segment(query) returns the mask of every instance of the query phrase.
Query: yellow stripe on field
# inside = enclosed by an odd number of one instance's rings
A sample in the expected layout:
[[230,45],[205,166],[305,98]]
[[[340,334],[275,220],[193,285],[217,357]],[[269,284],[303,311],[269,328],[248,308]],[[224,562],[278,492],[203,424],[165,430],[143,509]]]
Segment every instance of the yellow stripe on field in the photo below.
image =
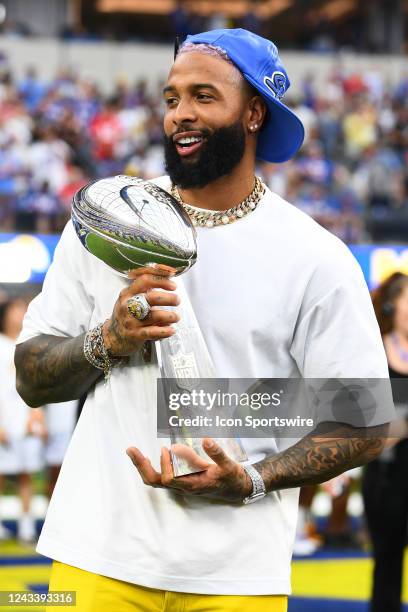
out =
[[[51,567],[50,565],[40,566],[31,565],[27,566],[0,566],[0,591],[29,591],[28,585],[39,585],[48,584]],[[12,607],[1,606],[0,610],[6,612],[14,612],[18,611],[25,612],[24,606]],[[30,606],[29,612],[44,612],[45,608],[41,606]]]
[[17,557],[27,556],[32,557],[38,555],[35,551],[35,547],[31,545],[23,545],[19,543],[15,540],[9,540],[7,541],[0,542],[0,557],[8,557],[19,556]]
[[[292,565],[292,579],[293,595],[307,597],[364,600],[368,600],[371,592],[372,571],[373,563],[371,559],[366,558],[362,559],[324,559],[313,561],[295,561]],[[408,604],[408,549],[405,555],[405,573],[403,583],[403,601]]]

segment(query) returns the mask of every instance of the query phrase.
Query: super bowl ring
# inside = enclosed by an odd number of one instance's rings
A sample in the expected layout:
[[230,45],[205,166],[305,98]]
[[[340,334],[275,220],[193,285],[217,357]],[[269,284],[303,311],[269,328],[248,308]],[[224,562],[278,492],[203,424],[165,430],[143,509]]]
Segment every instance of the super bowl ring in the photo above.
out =
[[141,321],[145,319],[148,315],[151,309],[150,305],[146,298],[144,294],[139,294],[134,296],[127,300],[127,308],[131,316]]

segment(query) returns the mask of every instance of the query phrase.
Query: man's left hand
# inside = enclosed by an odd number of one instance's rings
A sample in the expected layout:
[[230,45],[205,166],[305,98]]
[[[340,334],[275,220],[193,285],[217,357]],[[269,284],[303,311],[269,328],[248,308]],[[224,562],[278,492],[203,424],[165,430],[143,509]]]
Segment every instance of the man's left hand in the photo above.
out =
[[127,453],[138,470],[143,482],[147,485],[154,487],[167,488],[183,494],[199,496],[231,502],[240,502],[252,492],[253,485],[251,479],[240,464],[231,460],[220,446],[213,439],[203,439],[203,448],[207,455],[214,463],[206,461],[190,449],[194,456],[194,463],[204,471],[175,478],[173,472],[170,453],[167,448],[162,448],[160,463],[161,463],[161,472],[157,472],[153,467],[149,459],[144,456],[139,450],[133,447],[127,449]]

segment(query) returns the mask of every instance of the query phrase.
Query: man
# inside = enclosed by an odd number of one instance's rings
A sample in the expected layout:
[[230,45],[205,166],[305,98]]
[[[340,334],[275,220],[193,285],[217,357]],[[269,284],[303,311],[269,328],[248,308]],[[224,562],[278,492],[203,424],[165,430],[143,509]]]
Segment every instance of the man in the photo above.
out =
[[[321,482],[377,456],[383,446],[381,420],[367,438],[361,430],[343,426],[343,435],[310,435],[280,453],[274,440],[245,440],[252,472],[229,459],[213,441],[206,438],[202,445],[211,460],[201,473],[173,479],[168,449],[161,450],[161,467],[156,467],[161,448],[156,436],[156,358],[145,364],[141,350],[145,342],[172,336],[178,310],[162,308],[179,304],[171,269],[158,267],[129,272],[129,283],[112,272],[83,249],[69,223],[63,234],[41,296],[32,302],[16,354],[19,391],[30,405],[73,399],[88,390],[88,398],[64,462],[37,550],[55,560],[50,589],[78,590],[78,610],[100,610],[106,604],[117,610],[254,611],[284,611],[290,589],[290,563],[300,485]],[[290,83],[273,44],[244,30],[220,30],[189,37],[176,58],[164,91],[166,110],[164,121],[166,163],[169,175],[156,182],[182,199],[198,229],[199,262],[182,277],[219,377],[285,378],[290,377],[387,377],[387,367],[379,332],[361,271],[345,245],[254,179],[255,158],[277,162],[291,158],[302,144],[303,130],[299,121],[280,100]],[[112,368],[107,383],[84,356],[84,339],[89,358],[96,363],[128,356],[128,360]],[[129,312],[128,299],[143,293],[151,310],[146,318],[140,321]],[[259,491],[256,504],[241,503]],[[125,448],[142,478],[125,456]]]

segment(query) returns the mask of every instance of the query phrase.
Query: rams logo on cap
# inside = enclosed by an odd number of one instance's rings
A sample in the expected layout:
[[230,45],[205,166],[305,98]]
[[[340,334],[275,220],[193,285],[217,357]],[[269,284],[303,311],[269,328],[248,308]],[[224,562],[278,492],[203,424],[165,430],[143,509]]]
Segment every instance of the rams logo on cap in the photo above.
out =
[[286,86],[287,80],[285,74],[279,71],[275,71],[270,78],[269,76],[264,76],[264,83],[276,98],[281,99],[284,95],[286,91]]

